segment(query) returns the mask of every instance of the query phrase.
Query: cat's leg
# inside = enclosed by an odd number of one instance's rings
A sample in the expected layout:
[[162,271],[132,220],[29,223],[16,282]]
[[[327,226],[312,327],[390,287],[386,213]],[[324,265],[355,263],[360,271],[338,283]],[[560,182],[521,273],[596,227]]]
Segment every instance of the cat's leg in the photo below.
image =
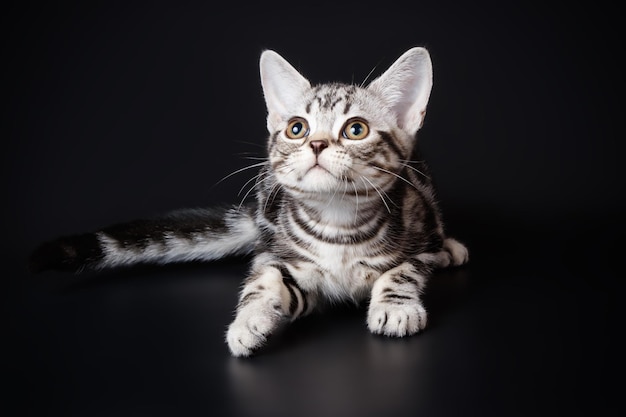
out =
[[241,292],[236,312],[235,320],[230,324],[226,337],[228,345],[233,356],[249,356],[265,342],[281,323],[307,314],[313,309],[315,301],[313,296],[304,292],[284,269],[273,266],[258,267],[247,280]]
[[416,259],[435,268],[444,268],[450,266],[459,266],[469,262],[469,252],[465,245],[464,245],[453,238],[444,238],[442,250],[435,253],[422,253],[416,256]]
[[401,337],[414,334],[426,327],[427,314],[420,298],[421,292],[425,286],[430,270],[423,262],[414,261],[404,263],[382,274],[372,288],[367,320],[368,327],[372,333],[383,334],[389,336]]

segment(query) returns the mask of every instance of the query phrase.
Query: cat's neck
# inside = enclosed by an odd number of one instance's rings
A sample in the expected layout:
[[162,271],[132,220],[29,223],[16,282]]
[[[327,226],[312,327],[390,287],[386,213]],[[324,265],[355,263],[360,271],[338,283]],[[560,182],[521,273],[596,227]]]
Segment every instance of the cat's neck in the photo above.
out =
[[331,226],[345,228],[352,228],[356,223],[361,223],[364,216],[369,217],[374,217],[381,210],[386,212],[388,210],[378,195],[358,196],[338,193],[321,198],[294,199],[292,207],[300,211],[301,214],[306,214],[310,222],[321,223]]

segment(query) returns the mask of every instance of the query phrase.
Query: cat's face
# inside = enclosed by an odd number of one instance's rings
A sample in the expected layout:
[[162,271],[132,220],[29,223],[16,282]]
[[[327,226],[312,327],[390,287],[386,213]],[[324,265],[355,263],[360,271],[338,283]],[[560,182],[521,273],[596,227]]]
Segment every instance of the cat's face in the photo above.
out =
[[303,95],[301,102],[292,108],[291,116],[281,120],[273,126],[275,130],[270,137],[269,150],[269,159],[277,179],[282,185],[295,192],[316,193],[364,193],[374,187],[385,190],[396,178],[389,172],[396,173],[409,155],[411,142],[402,137],[405,133],[397,128],[392,116],[376,105],[381,99],[366,89],[354,86],[331,84],[308,89]]
[[338,84],[325,84],[314,87],[281,57],[270,50],[264,53],[261,60],[261,73],[268,110],[269,158],[276,179],[287,190],[296,194],[323,194],[360,195],[384,192],[398,179],[398,173],[411,155],[415,134],[421,125],[431,84],[430,59],[423,48],[414,48],[403,55],[386,73],[366,87]]

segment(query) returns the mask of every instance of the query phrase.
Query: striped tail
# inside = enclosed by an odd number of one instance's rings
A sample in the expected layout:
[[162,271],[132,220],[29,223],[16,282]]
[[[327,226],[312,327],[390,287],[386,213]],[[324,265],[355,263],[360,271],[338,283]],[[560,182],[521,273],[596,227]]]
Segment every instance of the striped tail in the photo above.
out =
[[30,270],[34,272],[49,270],[81,271],[85,269],[100,269],[144,263],[155,263],[160,264],[189,261],[209,261],[232,255],[249,253],[253,250],[259,231],[254,220],[253,208],[239,208],[220,209],[190,209],[173,212],[162,217],[152,219],[140,220],[109,226],[95,232],[63,237],[44,243],[33,252],[29,261]]

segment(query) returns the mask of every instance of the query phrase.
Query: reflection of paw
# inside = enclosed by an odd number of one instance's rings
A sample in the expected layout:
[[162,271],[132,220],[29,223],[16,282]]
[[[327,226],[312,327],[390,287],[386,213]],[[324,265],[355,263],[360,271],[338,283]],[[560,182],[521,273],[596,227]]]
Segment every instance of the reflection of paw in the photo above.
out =
[[232,355],[238,357],[243,357],[251,355],[256,349],[260,348],[271,334],[281,322],[282,316],[279,311],[259,308],[254,308],[255,306],[250,305],[240,311],[235,320],[229,327],[226,338],[230,350]]
[[372,333],[395,337],[400,337],[412,335],[425,328],[427,319],[427,315],[426,311],[420,303],[416,301],[411,301],[404,304],[395,304],[379,303],[370,305],[367,322],[369,328]]
[[469,260],[469,253],[467,248],[463,244],[452,238],[446,238],[443,245],[445,250],[450,254],[451,260],[451,265],[458,266],[467,263]]

